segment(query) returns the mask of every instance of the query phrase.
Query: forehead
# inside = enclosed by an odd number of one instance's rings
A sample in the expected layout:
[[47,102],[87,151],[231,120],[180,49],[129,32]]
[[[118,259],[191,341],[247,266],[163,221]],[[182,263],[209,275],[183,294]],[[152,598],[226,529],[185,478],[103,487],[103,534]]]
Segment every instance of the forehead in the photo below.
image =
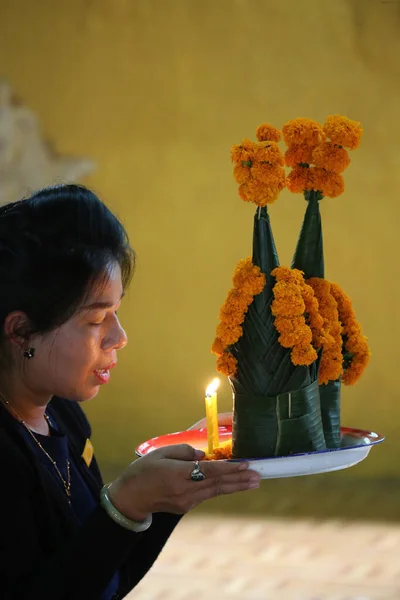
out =
[[87,295],[84,302],[85,307],[94,303],[104,302],[113,305],[120,301],[121,298],[124,294],[121,277],[120,265],[116,264],[109,267],[102,277],[97,280],[92,286]]

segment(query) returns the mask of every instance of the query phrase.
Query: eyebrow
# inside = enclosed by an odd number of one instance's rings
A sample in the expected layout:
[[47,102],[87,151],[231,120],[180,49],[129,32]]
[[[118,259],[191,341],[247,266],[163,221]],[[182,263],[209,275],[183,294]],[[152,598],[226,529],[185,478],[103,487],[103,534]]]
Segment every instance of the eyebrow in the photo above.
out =
[[[100,302],[98,301],[85,306],[81,307],[80,311],[85,311],[97,309],[99,310],[102,309],[106,309],[110,308],[114,306],[114,304],[109,302]],[[124,296],[125,296],[125,292],[122,292],[120,299],[121,301]]]

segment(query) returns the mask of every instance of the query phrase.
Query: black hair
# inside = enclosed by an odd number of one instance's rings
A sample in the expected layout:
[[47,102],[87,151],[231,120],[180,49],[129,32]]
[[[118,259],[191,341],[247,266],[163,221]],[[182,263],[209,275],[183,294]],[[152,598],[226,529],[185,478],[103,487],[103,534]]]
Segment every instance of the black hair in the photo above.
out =
[[0,207],[0,343],[4,341],[4,322],[10,312],[23,311],[29,319],[29,330],[23,332],[25,336],[50,332],[66,322],[75,313],[95,283],[106,279],[112,265],[119,263],[124,290],[128,286],[133,274],[135,263],[135,255],[129,243],[128,235],[119,220],[93,192],[81,185],[61,185],[40,190],[28,198]]

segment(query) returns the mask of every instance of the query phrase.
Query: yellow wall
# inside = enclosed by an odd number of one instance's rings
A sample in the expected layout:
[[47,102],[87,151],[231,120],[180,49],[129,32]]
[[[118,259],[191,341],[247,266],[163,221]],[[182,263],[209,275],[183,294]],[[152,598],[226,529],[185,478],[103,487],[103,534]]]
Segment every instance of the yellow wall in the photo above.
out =
[[[229,157],[230,145],[253,135],[257,125],[266,120],[278,126],[299,115],[322,120],[330,113],[341,113],[364,123],[365,137],[346,175],[346,193],[338,199],[323,201],[327,278],[339,281],[352,298],[373,350],[373,361],[358,387],[344,390],[344,424],[383,431],[389,440],[358,468],[349,471],[353,477],[398,475],[400,401],[398,387],[399,292],[397,258],[399,250],[400,123],[399,112],[400,4],[396,2],[329,0],[141,0],[72,0],[54,3],[49,0],[0,0],[0,74],[10,80],[19,97],[41,116],[45,133],[62,153],[91,156],[98,162],[98,170],[87,182],[114,208],[126,224],[139,259],[136,277],[121,313],[131,340],[109,387],[87,407],[94,428],[97,450],[104,466],[126,464],[137,442],[159,433],[181,429],[203,415],[203,390],[214,374],[214,358],[209,352],[218,313],[237,260],[250,253],[253,209],[238,198]],[[305,207],[302,197],[284,193],[270,211],[282,264],[290,262]],[[221,409],[227,410],[232,402],[226,381],[220,396]]]

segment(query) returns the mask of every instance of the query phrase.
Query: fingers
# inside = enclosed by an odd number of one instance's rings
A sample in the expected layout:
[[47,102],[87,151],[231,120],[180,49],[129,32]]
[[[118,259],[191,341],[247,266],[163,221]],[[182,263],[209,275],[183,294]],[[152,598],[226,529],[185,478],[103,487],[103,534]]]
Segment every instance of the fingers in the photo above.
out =
[[238,492],[256,489],[260,486],[260,475],[254,471],[249,471],[238,474],[232,474],[211,480],[202,482],[198,484],[194,483],[193,486],[198,485],[198,487],[194,488],[192,506],[196,506],[205,500],[210,499],[219,495],[226,495]]
[[259,486],[260,480],[260,476],[256,471],[250,470],[246,470],[240,472],[228,474],[211,478],[207,478],[203,481],[190,483],[191,489],[200,493],[208,489],[211,493],[210,497],[226,493],[232,493],[244,489],[254,489]]
[[203,451],[196,449],[191,446],[187,444],[178,444],[176,445],[166,446],[159,449],[153,451],[153,457],[156,452],[160,457],[166,458],[185,461],[189,461],[200,460],[204,457],[205,453]]
[[236,473],[247,470],[249,466],[249,462],[217,461],[203,461],[199,465],[201,470],[207,478],[212,478],[219,477],[233,473]]

